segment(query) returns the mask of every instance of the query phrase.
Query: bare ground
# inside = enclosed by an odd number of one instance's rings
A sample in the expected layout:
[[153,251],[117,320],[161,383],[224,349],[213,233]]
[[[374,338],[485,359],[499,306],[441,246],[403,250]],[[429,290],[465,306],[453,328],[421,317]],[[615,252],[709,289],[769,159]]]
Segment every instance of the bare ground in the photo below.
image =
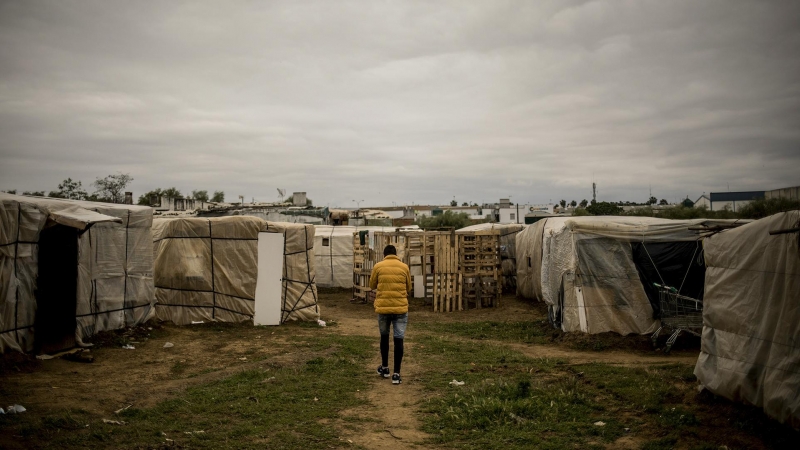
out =
[[[149,324],[137,330],[133,339],[138,339],[135,350],[124,350],[112,343],[92,350],[97,362],[84,364],[62,360],[36,361],[25,357],[6,355],[0,366],[0,396],[6,404],[18,403],[28,408],[28,414],[44,416],[60,410],[77,409],[112,418],[115,410],[131,405],[141,408],[150,407],[183,391],[188,387],[223,378],[242,370],[264,366],[267,355],[270,364],[281,363],[290,364],[308,356],[309,350],[293,345],[295,335],[319,331],[298,327],[279,327],[273,331],[245,326],[218,331],[211,325],[179,327],[170,325]],[[344,410],[334,424],[341,433],[341,438],[363,448],[424,448],[423,441],[428,437],[420,427],[420,406],[426,395],[415,375],[422,370],[415,356],[415,340],[423,331],[415,329],[415,324],[489,321],[500,322],[545,321],[546,314],[541,305],[504,296],[501,308],[474,310],[452,313],[434,313],[419,303],[412,304],[407,336],[402,386],[396,386],[377,376],[366,391],[357,393],[369,402],[361,407]],[[593,336],[594,342],[602,341],[605,351],[575,350],[575,341],[588,338],[554,333],[547,345],[539,345],[502,341],[484,341],[497,345],[504,345],[533,358],[556,358],[566,360],[568,364],[600,363],[630,367],[645,367],[655,364],[694,365],[699,349],[697,343],[690,340],[667,356],[651,350],[647,337]],[[322,316],[333,325],[324,332],[348,335],[374,336],[375,360],[363,368],[372,373],[379,361],[377,324],[372,305],[350,303],[347,290],[321,293]],[[643,436],[624,436],[606,448],[639,448],[643,442]],[[695,386],[677,386],[691,402],[696,395]],[[759,440],[743,435],[742,441],[760,449]],[[16,448],[11,440],[0,438],[0,448]],[[171,348],[162,348],[167,341],[175,345]],[[362,420],[346,420],[354,417]]]

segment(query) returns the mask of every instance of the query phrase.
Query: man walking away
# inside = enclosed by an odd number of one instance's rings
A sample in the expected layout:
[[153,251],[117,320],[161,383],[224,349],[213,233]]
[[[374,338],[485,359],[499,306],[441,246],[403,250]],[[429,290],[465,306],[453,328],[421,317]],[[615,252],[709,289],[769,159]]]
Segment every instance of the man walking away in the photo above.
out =
[[380,336],[380,349],[382,361],[382,365],[378,366],[377,371],[383,378],[389,378],[388,361],[390,324],[393,329],[394,343],[394,371],[392,377],[392,384],[401,384],[400,372],[403,355],[403,343],[405,331],[408,320],[408,301],[407,296],[411,291],[412,287],[409,269],[397,256],[396,248],[392,245],[387,245],[384,250],[384,260],[376,264],[373,268],[370,279],[370,288],[377,291],[374,306],[377,314]]

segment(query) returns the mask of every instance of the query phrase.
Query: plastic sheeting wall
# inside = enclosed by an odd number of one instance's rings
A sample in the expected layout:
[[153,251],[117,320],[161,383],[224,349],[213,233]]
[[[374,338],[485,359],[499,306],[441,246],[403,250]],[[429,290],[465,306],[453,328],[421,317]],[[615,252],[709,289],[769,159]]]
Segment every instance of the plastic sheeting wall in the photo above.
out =
[[353,240],[353,234],[358,231],[395,231],[397,227],[381,227],[331,226],[319,226],[315,226],[314,247],[316,278],[316,285],[320,287],[353,288],[353,259],[354,255]]
[[112,330],[140,324],[153,317],[155,298],[153,276],[152,233],[153,210],[148,207],[95,207],[91,204],[87,206],[103,214],[120,218],[122,223],[97,223],[79,237],[78,289],[77,302],[78,339],[90,336],[100,331]]
[[546,220],[542,219],[531,225],[527,226],[516,236],[517,278],[517,295],[525,298],[542,300],[542,286],[541,282],[542,268],[542,248],[544,227]]
[[32,351],[34,344],[34,327],[36,312],[35,290],[38,271],[38,243],[41,230],[49,223],[58,223],[79,229],[78,246],[76,308],[76,339],[78,343],[100,331],[111,330],[143,323],[154,314],[153,266],[151,229],[152,209],[147,207],[19,196],[0,193],[0,350]]
[[791,211],[774,215],[733,230],[728,230],[711,237],[704,242],[706,269],[701,351],[694,372],[700,382],[713,393],[760,407],[771,417],[800,429],[800,312],[800,237],[798,232],[770,236],[768,231],[800,227],[800,211]]
[[284,234],[282,294],[282,322],[289,320],[317,320],[319,316],[314,267],[314,229],[312,225],[268,222],[257,217],[231,216],[232,217],[156,219],[153,223],[153,249],[155,257],[156,314],[159,319],[187,325],[193,321],[210,321],[239,322],[251,320],[254,313],[254,303],[257,274],[257,245],[259,232],[274,232]]
[[[521,247],[519,253],[531,258],[531,266],[521,272],[522,294],[538,298],[540,283],[542,300],[547,303],[551,321],[563,330],[596,333],[611,331],[621,334],[645,334],[654,332],[659,322],[654,319],[652,306],[643,286],[633,256],[632,243],[663,244],[673,242],[696,242],[701,239],[697,232],[688,229],[704,224],[711,225],[733,222],[697,220],[678,221],[644,217],[564,217],[547,219],[530,226],[518,239]],[[541,233],[541,275],[539,279],[531,273],[534,269],[540,229]],[[674,271],[688,271],[696,259],[688,256]]]

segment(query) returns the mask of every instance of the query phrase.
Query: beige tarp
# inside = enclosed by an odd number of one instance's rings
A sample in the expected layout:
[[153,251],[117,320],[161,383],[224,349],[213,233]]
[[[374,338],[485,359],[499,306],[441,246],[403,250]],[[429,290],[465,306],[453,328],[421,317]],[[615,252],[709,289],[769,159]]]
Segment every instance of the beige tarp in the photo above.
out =
[[33,351],[36,308],[35,292],[38,272],[38,245],[40,233],[44,227],[54,223],[68,226],[83,231],[78,238],[76,310],[76,339],[78,343],[100,331],[117,329],[142,323],[153,316],[154,297],[152,273],[153,268],[151,231],[152,209],[148,207],[0,194],[0,351],[11,349],[21,351]]
[[655,331],[659,324],[653,317],[653,310],[640,279],[632,257],[631,243],[646,243],[696,241],[701,239],[699,233],[689,228],[703,226],[726,225],[735,221],[684,220],[680,221],[647,217],[598,216],[594,217],[560,217],[541,220],[522,236],[518,238],[521,246],[529,246],[527,250],[520,249],[520,254],[532,256],[531,267],[518,274],[528,294],[536,296],[539,292],[538,281],[531,273],[536,265],[532,258],[539,252],[537,239],[541,236],[541,299],[547,304],[553,321],[565,331],[581,331],[589,333],[615,332],[621,334],[647,334]]
[[394,232],[398,227],[358,226],[340,226],[316,225],[314,237],[314,251],[316,275],[315,281],[317,286],[324,287],[353,288],[353,247],[354,233],[358,231],[377,231]]
[[503,289],[512,292],[516,291],[517,274],[516,238],[518,234],[525,226],[521,224],[511,224],[484,223],[477,224],[456,230],[457,233],[476,231],[496,230],[500,233],[499,244],[500,246],[499,251],[501,262],[501,271],[503,278]]
[[695,374],[703,385],[715,394],[763,408],[767,415],[800,429],[800,248],[799,232],[771,236],[768,231],[800,227],[800,211],[791,211],[771,216],[733,230],[725,231],[709,238],[704,242],[706,270],[701,351],[695,369]]
[[159,319],[187,325],[193,321],[243,322],[253,318],[258,256],[257,252],[258,234],[262,232],[282,233],[285,239],[282,287],[282,322],[289,320],[316,320],[320,317],[314,278],[313,225],[268,222],[260,218],[248,216],[229,216],[214,218],[180,218],[156,219],[153,223],[153,249],[155,257],[156,314]]
[[516,237],[517,274],[517,295],[526,298],[542,300],[541,270],[542,268],[542,239],[546,220],[542,219],[533,224],[525,227]]

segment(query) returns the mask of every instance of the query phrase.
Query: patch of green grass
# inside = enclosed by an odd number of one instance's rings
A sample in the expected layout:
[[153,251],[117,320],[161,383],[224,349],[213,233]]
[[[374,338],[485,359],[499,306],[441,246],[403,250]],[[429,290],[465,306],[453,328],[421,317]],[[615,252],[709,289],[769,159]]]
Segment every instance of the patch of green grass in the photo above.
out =
[[[426,389],[435,393],[422,405],[425,413],[424,429],[432,435],[431,444],[447,444],[459,448],[561,448],[574,445],[589,447],[591,443],[610,442],[622,435],[623,426],[604,411],[604,406],[596,401],[575,375],[566,373],[563,360],[530,358],[503,346],[488,343],[459,341],[441,337],[424,336],[417,340],[415,350],[425,362],[426,367],[437,368],[419,375]],[[447,384],[453,379],[466,382],[464,386],[454,387]],[[601,428],[592,424],[601,420],[607,424]]]
[[[657,436],[666,436],[678,431],[692,436],[702,423],[695,411],[682,403],[687,392],[676,386],[695,382],[691,367],[678,364],[640,368],[619,367],[600,364],[569,365],[565,360],[529,358],[501,344],[426,335],[417,339],[414,350],[428,370],[419,376],[430,394],[423,405],[425,430],[432,435],[430,444],[452,446],[456,448],[553,448],[602,446],[613,442],[624,434],[624,427],[642,430]],[[447,385],[453,379],[466,382],[465,386],[455,387]],[[671,445],[666,440],[649,442],[650,446]],[[605,422],[602,426],[593,424],[599,421]]]
[[448,323],[424,322],[414,325],[421,330],[439,334],[453,335],[475,340],[496,340],[529,343],[542,343],[546,341],[546,336],[552,329],[549,324],[544,324],[539,321],[501,322],[488,322],[466,322]]
[[586,364],[572,367],[569,370],[582,373],[582,377],[585,383],[599,390],[603,394],[611,397],[623,405],[636,411],[651,413],[661,413],[665,405],[681,403],[684,394],[674,387],[676,382],[693,380],[692,367],[683,365],[652,366],[647,368],[632,368],[611,366],[602,364]]
[[[20,427],[27,425],[28,444],[41,448],[82,448],[99,446],[113,448],[151,448],[163,446],[166,438],[172,439],[177,447],[208,448],[255,447],[285,449],[349,446],[347,442],[340,441],[333,425],[321,424],[322,419],[336,419],[340,410],[354,407],[366,401],[356,396],[356,390],[365,390],[371,377],[363,369],[367,357],[372,355],[372,340],[357,336],[316,335],[297,339],[309,345],[310,351],[296,363],[284,365],[268,365],[243,371],[226,378],[187,389],[184,393],[150,408],[130,408],[111,418],[127,422],[123,425],[104,424],[100,418],[59,414],[45,418],[39,423],[20,423],[12,430],[0,424],[0,432],[17,434]],[[318,347],[328,349],[324,354],[317,352]],[[185,434],[198,431],[203,433]]]

